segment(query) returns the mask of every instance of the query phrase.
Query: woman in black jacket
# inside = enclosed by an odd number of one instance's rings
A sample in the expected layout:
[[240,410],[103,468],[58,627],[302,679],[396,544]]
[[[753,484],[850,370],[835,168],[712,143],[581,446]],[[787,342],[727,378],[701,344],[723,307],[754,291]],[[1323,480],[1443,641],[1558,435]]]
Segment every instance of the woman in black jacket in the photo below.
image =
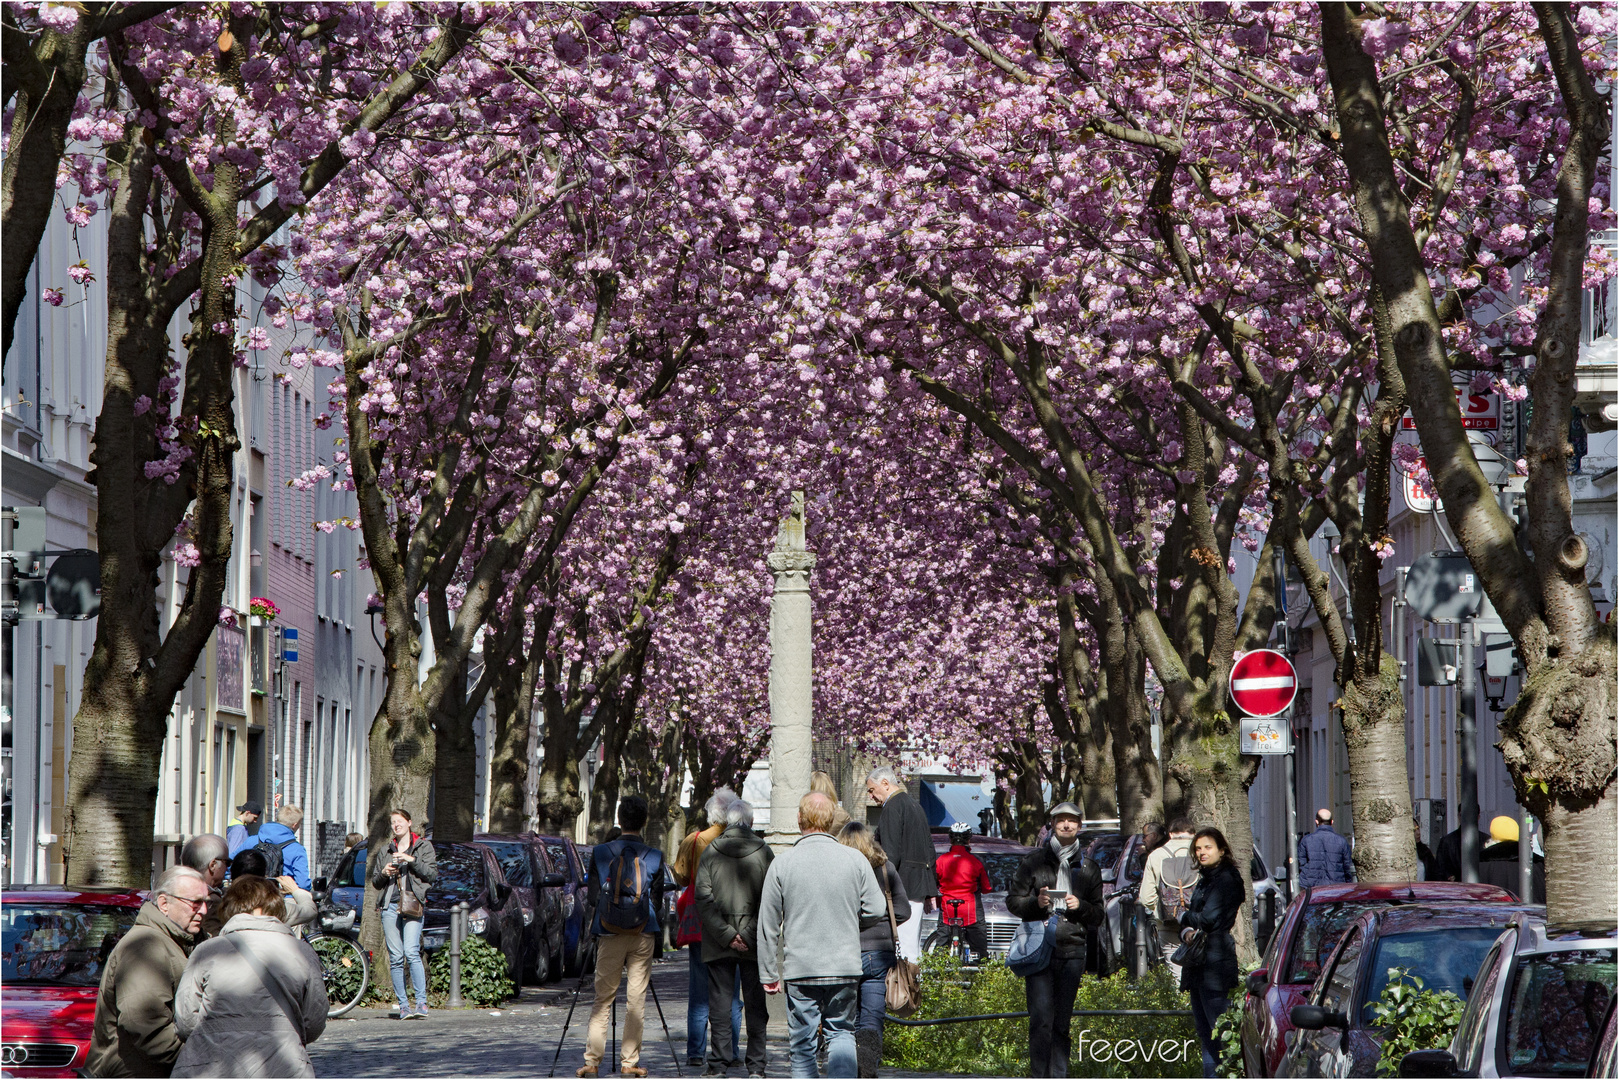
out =
[[1237,984],[1237,962],[1235,942],[1231,932],[1242,906],[1245,886],[1229,845],[1220,830],[1209,826],[1194,834],[1191,854],[1199,865],[1199,877],[1186,910],[1179,919],[1183,942],[1190,942],[1200,930],[1207,944],[1201,961],[1183,964],[1180,987],[1189,993],[1194,1020],[1201,1045],[1204,1077],[1214,1077],[1218,1053],[1212,1038],[1215,1022],[1229,1005],[1229,993]]
[[1082,858],[1083,845],[1078,840],[1081,822],[1079,807],[1066,801],[1052,809],[1052,837],[1024,858],[1015,874],[1005,902],[1010,913],[1025,921],[1045,921],[1056,910],[1059,914],[1051,960],[1046,969],[1026,978],[1026,999],[1029,1013],[1030,1077],[1066,1077],[1068,1073],[1071,1022],[1080,979],[1086,969],[1087,927],[1098,927],[1105,918],[1100,870],[1095,861]]

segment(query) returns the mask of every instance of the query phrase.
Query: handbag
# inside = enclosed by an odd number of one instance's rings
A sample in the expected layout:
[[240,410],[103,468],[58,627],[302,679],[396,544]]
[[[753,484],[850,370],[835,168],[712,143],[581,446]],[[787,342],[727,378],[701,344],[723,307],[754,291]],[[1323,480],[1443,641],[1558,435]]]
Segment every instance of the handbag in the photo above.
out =
[[701,944],[702,939],[701,921],[696,902],[695,885],[690,885],[681,895],[676,904],[677,924],[675,940],[676,946],[685,946]]
[[1008,968],[1021,977],[1028,977],[1045,971],[1051,962],[1059,916],[1054,912],[1048,919],[1020,922],[1008,952],[1006,961]]
[[419,919],[424,917],[424,907],[422,902],[412,891],[408,886],[405,879],[405,871],[403,867],[395,883],[398,893],[397,906],[401,917]]
[[1171,956],[1171,962],[1179,966],[1202,966],[1205,960],[1207,948],[1207,935],[1204,930],[1198,929],[1194,931],[1191,939],[1180,944]]
[[[916,963],[900,956],[896,954],[896,963],[887,973],[885,980],[885,1007],[887,1012],[903,1020],[916,1012],[921,1002],[919,967]],[[896,945],[899,939],[892,897],[885,885],[884,891],[892,934]]]

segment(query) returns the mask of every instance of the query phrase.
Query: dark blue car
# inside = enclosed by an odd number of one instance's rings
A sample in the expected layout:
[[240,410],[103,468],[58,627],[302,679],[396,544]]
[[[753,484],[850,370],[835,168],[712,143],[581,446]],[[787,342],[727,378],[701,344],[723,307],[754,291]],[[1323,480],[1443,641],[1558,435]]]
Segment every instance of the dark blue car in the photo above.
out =
[[571,977],[589,969],[594,959],[593,948],[594,943],[589,931],[593,916],[586,883],[586,857],[569,837],[541,836],[554,869],[565,876],[565,884],[561,887],[564,939],[564,971]]

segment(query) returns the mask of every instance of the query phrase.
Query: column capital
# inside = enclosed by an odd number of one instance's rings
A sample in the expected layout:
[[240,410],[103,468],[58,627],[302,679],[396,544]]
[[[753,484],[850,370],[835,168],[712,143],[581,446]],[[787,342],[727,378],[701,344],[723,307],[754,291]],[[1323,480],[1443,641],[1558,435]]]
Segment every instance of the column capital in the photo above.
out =
[[816,557],[812,552],[801,550],[778,550],[768,553],[765,560],[769,569],[776,574],[799,572],[806,573],[815,567]]

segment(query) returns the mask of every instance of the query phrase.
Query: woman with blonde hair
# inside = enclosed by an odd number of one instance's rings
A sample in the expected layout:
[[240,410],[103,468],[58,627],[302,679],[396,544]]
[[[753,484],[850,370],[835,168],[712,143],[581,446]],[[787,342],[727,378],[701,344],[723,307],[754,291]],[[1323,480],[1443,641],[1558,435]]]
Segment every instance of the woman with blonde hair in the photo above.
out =
[[826,772],[817,770],[811,773],[810,791],[825,795],[833,801],[835,805],[832,826],[829,831],[834,835],[838,835],[844,826],[850,822],[851,816],[842,804],[836,785],[832,777]]
[[868,826],[851,820],[836,834],[840,842],[861,852],[870,862],[884,890],[893,922],[886,918],[861,933],[862,977],[859,986],[859,1016],[856,1033],[858,1072],[861,1077],[875,1077],[882,1053],[887,973],[895,966],[897,944],[894,925],[911,917],[911,907],[901,879]]

